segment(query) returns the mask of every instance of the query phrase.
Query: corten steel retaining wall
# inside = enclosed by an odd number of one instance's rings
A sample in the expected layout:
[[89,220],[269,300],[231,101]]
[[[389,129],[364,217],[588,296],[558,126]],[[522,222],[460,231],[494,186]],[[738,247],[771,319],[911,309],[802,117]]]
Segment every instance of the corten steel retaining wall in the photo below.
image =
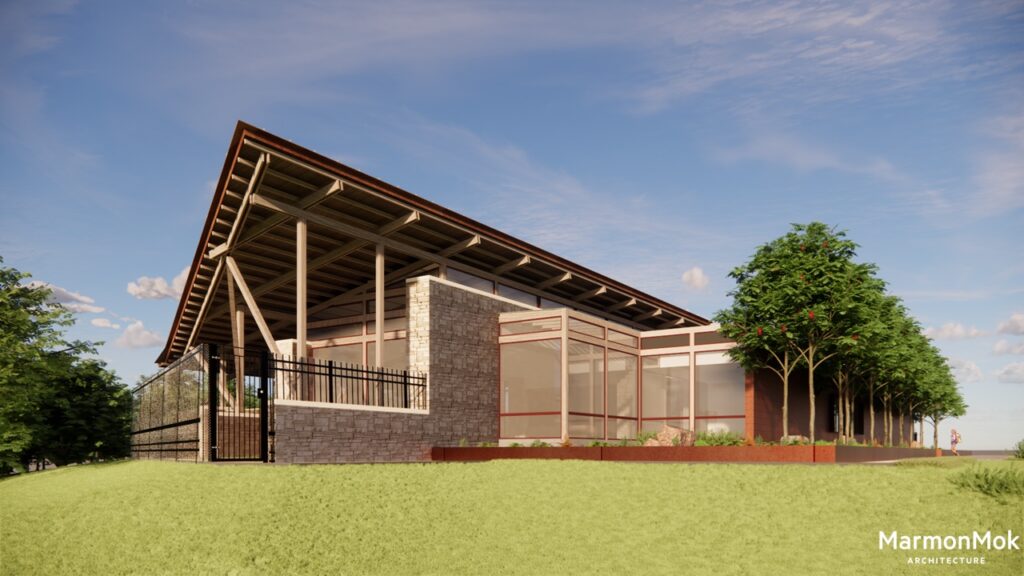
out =
[[724,446],[668,447],[617,446],[603,447],[435,447],[430,455],[434,461],[468,462],[502,459],[567,459],[646,462],[728,462],[823,463],[849,463],[893,460],[934,456],[934,450],[899,448],[875,448],[844,446],[803,445],[799,446]]
[[429,461],[434,446],[453,446],[465,441],[473,443],[497,441],[498,429],[498,317],[500,313],[523,310],[522,306],[428,277],[419,277],[407,281],[408,297],[410,369],[427,374],[429,394],[428,413],[392,412],[275,404],[275,461],[279,463],[317,463]]

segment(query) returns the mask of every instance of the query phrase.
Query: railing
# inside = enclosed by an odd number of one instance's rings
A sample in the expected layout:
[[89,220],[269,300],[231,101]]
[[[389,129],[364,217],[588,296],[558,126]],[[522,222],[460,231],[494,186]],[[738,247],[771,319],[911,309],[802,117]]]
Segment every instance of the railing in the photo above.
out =
[[346,364],[316,359],[296,358],[257,351],[234,355],[228,346],[200,345],[133,390],[132,431],[132,457],[199,461],[241,459],[273,459],[273,413],[275,400],[293,400],[355,406],[424,410],[428,409],[428,389],[425,375],[411,371]]
[[347,364],[315,359],[299,359],[281,356],[271,356],[271,373],[274,379],[274,399],[293,400],[390,408],[427,409],[427,384],[425,375],[411,371]]
[[207,347],[200,346],[191,350],[182,357],[134,389],[132,395],[131,454],[133,458],[145,459],[200,460],[201,412],[208,396],[207,381]]

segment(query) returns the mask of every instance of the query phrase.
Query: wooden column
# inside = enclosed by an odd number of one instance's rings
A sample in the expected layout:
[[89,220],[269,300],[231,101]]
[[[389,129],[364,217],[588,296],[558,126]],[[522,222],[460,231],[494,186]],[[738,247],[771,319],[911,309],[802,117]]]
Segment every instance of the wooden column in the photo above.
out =
[[307,223],[304,218],[296,219],[296,328],[297,354],[299,358],[304,358],[306,354],[307,336]]
[[[236,380],[234,404],[236,412],[240,412],[244,406],[244,374],[245,370],[244,333],[244,309],[237,304],[236,297],[235,283],[233,277],[229,274],[227,278],[228,297],[230,312],[230,318],[232,341],[231,356],[234,360],[235,382]],[[222,371],[226,379],[227,371],[226,366]],[[228,392],[225,387],[224,393]]]
[[375,289],[374,313],[375,331],[375,365],[379,367],[383,366],[384,320],[384,293],[385,285],[384,281],[385,271],[385,248],[383,243],[379,242],[376,246],[375,269],[375,279],[374,283]]
[[569,441],[569,416],[568,412],[569,400],[569,351],[568,328],[568,313],[566,309],[562,309],[561,332],[561,369],[560,373],[561,379],[560,393],[561,397],[561,439],[564,444]]

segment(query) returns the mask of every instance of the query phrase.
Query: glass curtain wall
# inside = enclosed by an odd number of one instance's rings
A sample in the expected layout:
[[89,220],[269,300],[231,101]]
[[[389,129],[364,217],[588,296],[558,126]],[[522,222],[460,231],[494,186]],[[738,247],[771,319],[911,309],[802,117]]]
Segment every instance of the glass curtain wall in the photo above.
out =
[[[564,310],[506,314],[500,322],[500,438],[505,439],[559,439],[565,431],[570,439],[581,441],[634,438],[638,428],[638,357],[636,347],[638,336],[609,329],[605,322]],[[565,372],[565,401],[563,406],[563,361]],[[563,410],[567,421],[562,424]]]
[[741,435],[745,433],[745,373],[742,367],[735,363],[725,352],[696,352],[696,387],[695,391],[696,403],[696,428],[698,432],[730,432]]

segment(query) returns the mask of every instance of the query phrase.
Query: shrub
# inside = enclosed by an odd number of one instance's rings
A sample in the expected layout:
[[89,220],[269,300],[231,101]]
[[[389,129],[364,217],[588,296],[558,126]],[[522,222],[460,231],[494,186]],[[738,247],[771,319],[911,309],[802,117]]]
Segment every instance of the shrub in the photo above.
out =
[[697,434],[694,446],[742,446],[746,443],[744,438],[731,432],[701,432]]
[[1024,496],[1024,469],[1015,466],[997,467],[984,467],[976,466],[961,472],[951,477],[951,481],[958,486],[1000,499],[1009,496]]
[[460,438],[458,445],[460,447],[466,447],[468,446],[468,442],[466,438]]
[[609,446],[612,444],[611,443],[603,441],[594,441],[587,445],[590,447],[604,447]]
[[510,447],[515,448],[523,447],[523,444],[516,442],[514,442],[510,444]]
[[488,448],[497,447],[498,445],[497,443],[489,442],[484,441],[486,442],[480,442],[477,447]]
[[1024,459],[1024,440],[1020,440],[1014,447],[1013,457],[1017,459]]
[[541,440],[534,440],[534,441],[530,443],[529,447],[537,448],[540,447],[548,447],[552,446],[548,443]]
[[636,441],[641,446],[645,444],[648,440],[656,438],[657,433],[650,431],[641,431],[638,435]]

